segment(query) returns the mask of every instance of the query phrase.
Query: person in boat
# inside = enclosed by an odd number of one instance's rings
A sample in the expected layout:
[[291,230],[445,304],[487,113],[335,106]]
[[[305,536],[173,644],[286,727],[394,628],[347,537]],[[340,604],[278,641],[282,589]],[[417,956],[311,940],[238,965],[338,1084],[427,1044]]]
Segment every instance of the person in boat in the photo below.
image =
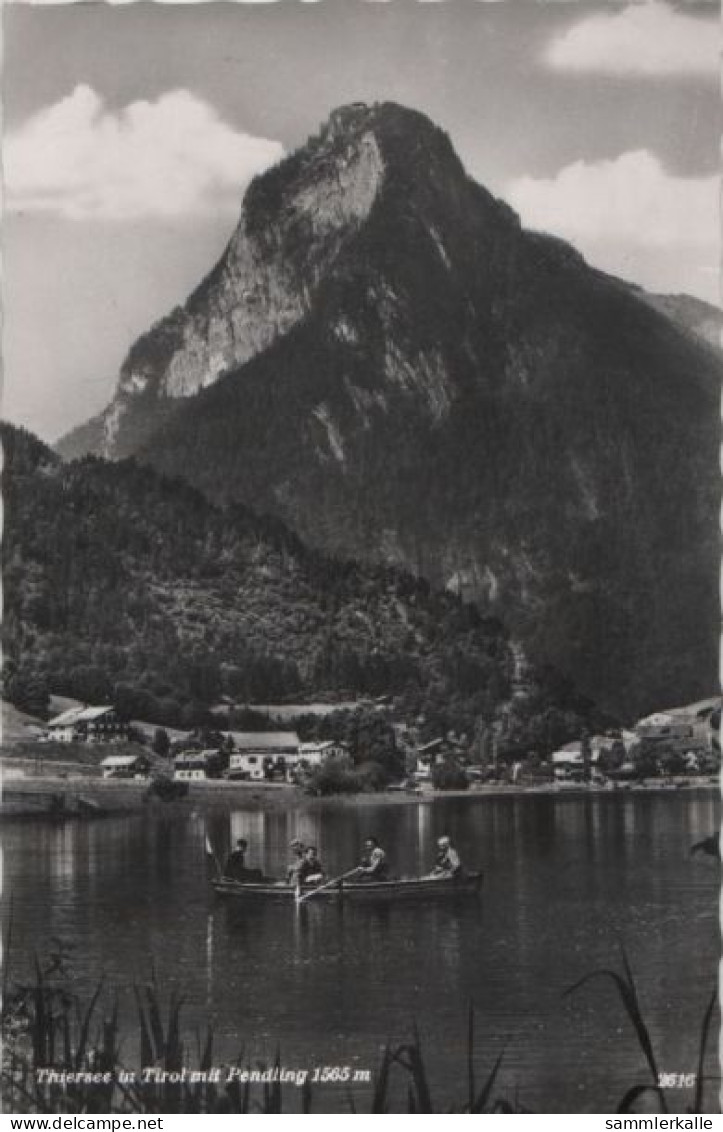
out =
[[322,865],[318,857],[316,847],[312,846],[308,846],[304,851],[302,860],[297,873],[297,883],[309,885],[318,884],[322,882],[324,878],[324,874]]
[[443,835],[438,839],[437,844],[438,849],[433,870],[430,875],[434,877],[443,877],[456,878],[463,875],[463,869],[459,855],[453,846],[449,836]]
[[248,872],[245,865],[245,857],[248,846],[246,839],[241,838],[237,840],[235,849],[231,852],[226,861],[223,872],[223,876],[228,879],[237,880],[245,880]]
[[371,881],[376,882],[388,880],[389,874],[386,854],[375,837],[368,837],[365,842],[364,851],[360,865],[357,871],[357,879],[364,882]]
[[720,861],[721,859],[721,847],[719,834],[715,833],[698,842],[693,845],[690,850],[691,855],[702,852]]
[[305,853],[305,847],[302,841],[295,837],[290,843],[289,847],[291,851],[292,857],[290,864],[287,871],[287,883],[296,885],[298,880],[298,874],[303,862]]

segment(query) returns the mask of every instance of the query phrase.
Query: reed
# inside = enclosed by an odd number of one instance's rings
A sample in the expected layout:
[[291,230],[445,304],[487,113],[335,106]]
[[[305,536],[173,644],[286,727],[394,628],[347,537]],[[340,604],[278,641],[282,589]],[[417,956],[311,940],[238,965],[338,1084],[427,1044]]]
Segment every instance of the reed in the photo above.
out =
[[[164,1006],[155,975],[145,984],[134,987],[138,1031],[120,1036],[118,995],[107,1001],[101,979],[84,1005],[69,988],[64,954],[56,954],[45,966],[36,959],[32,981],[14,986],[4,999],[2,1016],[3,1042],[2,1085],[5,1111],[44,1113],[283,1113],[293,1094],[276,1080],[255,1085],[242,1081],[171,1080],[167,1077],[192,1063],[200,1076],[208,1075],[214,1063],[214,1036],[210,1027],[193,1041],[183,1037],[182,1022],[183,997],[173,990]],[[516,1111],[507,1101],[492,1096],[502,1059],[501,1053],[478,1089],[476,1081],[474,1038],[474,1010],[469,1011],[466,1100],[459,1105],[443,1111],[433,1105],[430,1078],[416,1025],[409,1041],[397,1045],[387,1044],[372,1083],[368,1113],[404,1112],[423,1113],[446,1111],[478,1113]],[[37,1069],[109,1073],[110,1081],[101,1084],[48,1082],[39,1078]],[[127,1072],[121,1048],[134,1038],[142,1066],[159,1070],[158,1080],[143,1080]],[[310,1115],[316,1095],[308,1080],[294,1092],[293,1109]],[[353,1096],[347,1093],[346,1104],[350,1111],[357,1111]],[[281,1052],[277,1050],[271,1069],[281,1068]],[[239,1068],[245,1063],[242,1050],[233,1066]],[[257,1062],[253,1067],[263,1072],[268,1066]]]
[[[619,1113],[626,1113],[636,1111],[633,1106],[645,1098],[651,1097],[656,1099],[661,1114],[669,1114],[667,1090],[660,1085],[662,1076],[649,1029],[645,1021],[636,984],[626,951],[621,947],[622,974],[607,968],[596,969],[583,977],[565,991],[564,996],[571,995],[593,980],[603,979],[612,983],[620,999],[646,1063],[650,1079],[632,1084],[619,1101],[615,1111]],[[714,986],[704,1012],[698,1038],[698,1052],[693,1103],[685,1112],[692,1114],[702,1114],[707,1111],[703,1106],[706,1080],[704,1070],[712,1020],[718,998],[717,988]]]
[[[6,981],[2,1009],[2,1086],[4,1111],[16,1113],[123,1113],[264,1114],[292,1112],[312,1113],[318,1096],[307,1079],[303,1086],[285,1089],[277,1080],[252,1085],[249,1081],[208,1079],[214,1063],[214,1036],[211,1028],[190,1034],[183,1029],[184,996],[173,990],[165,1002],[155,976],[134,988],[137,1027],[121,1034],[118,995],[109,994],[102,979],[84,1003],[73,990],[66,951],[58,941],[47,961],[35,960],[32,979],[24,983]],[[459,1102],[445,1107],[436,1106],[429,1064],[434,1065],[434,1049],[426,1056],[418,1029],[413,1023],[409,1040],[399,1044],[387,1043],[363,1103],[349,1091],[342,1099],[350,1113],[517,1113],[530,1111],[498,1089],[504,1061],[504,1048],[480,1074],[478,1065],[475,1010],[470,1006],[467,1023],[466,1050],[458,1071]],[[668,1111],[666,1094],[659,1084],[659,1066],[628,959],[623,951],[621,973],[610,969],[592,971],[564,993],[571,996],[595,979],[604,978],[615,986],[643,1055],[650,1079],[633,1082],[613,1107],[616,1112],[629,1112],[652,1095],[663,1113]],[[704,1113],[704,1068],[716,999],[714,991],[703,1016],[698,1043],[698,1074],[690,1113]],[[110,1075],[107,1082],[62,1084],[41,1080],[37,1071],[42,1068],[73,1072],[81,1070]],[[131,1043],[143,1066],[159,1071],[147,1081],[129,1071],[123,1054]],[[233,1068],[279,1069],[283,1063],[278,1048],[272,1065],[248,1062],[241,1049]],[[170,1080],[184,1067],[194,1066],[195,1080]]]

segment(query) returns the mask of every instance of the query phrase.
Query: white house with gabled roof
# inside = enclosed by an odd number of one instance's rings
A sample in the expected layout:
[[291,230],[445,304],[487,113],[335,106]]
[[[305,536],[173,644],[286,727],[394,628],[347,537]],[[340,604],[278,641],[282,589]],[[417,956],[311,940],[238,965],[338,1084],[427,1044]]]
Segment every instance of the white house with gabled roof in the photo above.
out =
[[300,754],[300,742],[297,733],[287,731],[265,732],[229,732],[235,749],[230,753],[228,778],[247,778],[259,780],[277,775],[286,776],[290,767],[297,765]]
[[330,758],[340,758],[349,755],[349,744],[343,741],[333,740],[321,740],[301,743],[299,751],[299,765],[305,768],[315,768]]
[[79,706],[68,709],[48,722],[46,726],[46,739],[62,742],[114,742],[127,738],[128,730],[127,725],[119,719],[116,709],[110,704],[100,706]]
[[110,755],[102,760],[101,766],[104,779],[130,779],[147,778],[150,766],[149,760],[142,755]]

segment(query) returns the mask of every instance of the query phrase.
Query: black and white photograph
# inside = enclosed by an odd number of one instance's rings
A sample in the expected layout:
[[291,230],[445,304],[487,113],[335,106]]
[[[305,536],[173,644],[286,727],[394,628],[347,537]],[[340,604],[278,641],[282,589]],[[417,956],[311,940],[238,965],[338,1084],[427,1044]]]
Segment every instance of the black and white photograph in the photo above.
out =
[[7,2],[2,13],[3,661],[0,826],[2,865],[2,1112],[35,1115],[115,1114],[144,1129],[173,1114],[608,1114],[607,1128],[629,1128],[628,1113],[678,1120],[658,1127],[712,1128],[702,1114],[720,1114],[720,460],[721,438],[720,7],[716,0],[290,0],[252,2]]

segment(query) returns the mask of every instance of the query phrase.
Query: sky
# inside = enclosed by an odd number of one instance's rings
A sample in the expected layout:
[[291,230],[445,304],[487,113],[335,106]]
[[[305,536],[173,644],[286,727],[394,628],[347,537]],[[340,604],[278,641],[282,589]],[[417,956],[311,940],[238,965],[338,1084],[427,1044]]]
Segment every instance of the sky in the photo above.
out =
[[653,290],[689,293],[717,303],[719,294],[719,10],[716,0],[638,0],[634,4],[577,0],[448,0],[444,3],[415,0],[279,0],[275,3],[6,4],[4,8],[3,151],[5,190],[3,221],[4,415],[51,442],[109,402],[124,355],[137,336],[185,298],[216,261],[237,223],[244,191],[252,177],[304,142],[336,105],[390,99],[421,110],[447,131],[470,174],[517,209],[525,226],[552,232],[572,242],[591,263]]

